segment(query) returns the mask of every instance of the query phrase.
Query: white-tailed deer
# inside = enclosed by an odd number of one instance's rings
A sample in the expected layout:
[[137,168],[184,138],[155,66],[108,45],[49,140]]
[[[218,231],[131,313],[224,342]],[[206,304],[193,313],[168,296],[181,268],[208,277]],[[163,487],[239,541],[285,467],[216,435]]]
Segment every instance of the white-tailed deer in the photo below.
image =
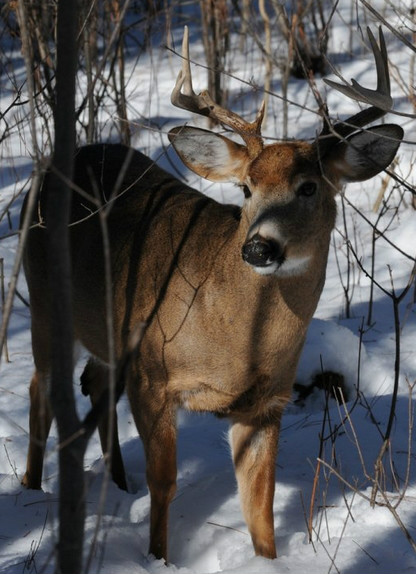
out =
[[[150,553],[167,559],[167,521],[169,504],[176,490],[176,412],[179,407],[199,411],[208,411],[230,418],[230,440],[241,503],[256,554],[271,558],[276,556],[273,519],[275,467],[281,415],[289,398],[305,336],[324,284],[330,236],[336,217],[335,195],[345,182],[369,179],[390,165],[404,134],[397,124],[361,128],[385,114],[392,106],[384,40],[380,30],[380,48],[369,31],[378,74],[377,91],[368,90],[353,81],[352,86],[330,85],[371,106],[349,119],[326,128],[314,142],[296,141],[265,145],[260,134],[263,107],[253,123],[215,104],[206,91],[196,96],[191,83],[187,34],[183,46],[183,66],[172,94],[173,105],[213,118],[237,133],[245,143],[237,143],[223,135],[191,127],[179,127],[170,131],[169,139],[184,163],[197,174],[213,181],[232,181],[240,185],[246,197],[242,208],[217,203],[167,174],[141,153],[119,145],[94,145],[78,149],[75,160],[71,234],[75,336],[95,358],[88,363],[82,380],[94,403],[107,383],[108,352],[106,322],[104,254],[101,228],[94,198],[113,202],[107,219],[110,242],[114,319],[114,341],[117,359],[122,358],[130,337],[140,324],[145,326],[138,350],[127,369],[126,386],[133,415],[145,449],[151,502]],[[52,416],[45,399],[49,368],[48,296],[44,220],[48,183],[47,175],[41,192],[25,257],[25,270],[31,298],[33,350],[36,370],[31,383],[30,444],[24,484],[35,489],[41,486],[43,452]],[[126,487],[118,442],[115,435],[112,467],[115,479],[121,487]],[[104,449],[106,442],[106,420],[100,427]]]

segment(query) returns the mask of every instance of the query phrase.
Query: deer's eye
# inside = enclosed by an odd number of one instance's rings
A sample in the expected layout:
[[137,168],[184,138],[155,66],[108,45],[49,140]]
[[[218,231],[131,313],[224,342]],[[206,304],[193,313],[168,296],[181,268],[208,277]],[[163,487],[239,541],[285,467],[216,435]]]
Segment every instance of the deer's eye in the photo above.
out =
[[300,185],[297,191],[298,196],[310,197],[314,195],[315,194],[317,189],[317,185],[316,182],[310,181],[306,181]]

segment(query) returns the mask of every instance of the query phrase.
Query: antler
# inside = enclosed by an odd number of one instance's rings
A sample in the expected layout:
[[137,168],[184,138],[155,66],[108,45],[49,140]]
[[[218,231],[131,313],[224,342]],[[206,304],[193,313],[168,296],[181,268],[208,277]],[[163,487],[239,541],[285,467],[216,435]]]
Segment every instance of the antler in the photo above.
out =
[[189,52],[189,34],[188,27],[185,25],[182,46],[182,68],[179,72],[174,88],[171,95],[171,101],[174,106],[211,118],[230,128],[241,136],[247,147],[250,158],[256,158],[263,148],[263,141],[261,135],[261,126],[264,114],[264,101],[258,112],[254,121],[250,123],[237,114],[220,106],[214,102],[209,93],[205,90],[198,95],[193,91]]
[[[372,105],[371,107],[363,110],[351,117],[336,124],[332,127],[331,131],[336,133],[339,137],[344,138],[358,129],[384,116],[393,107],[393,102],[390,91],[390,82],[388,66],[387,52],[383,33],[381,27],[379,29],[379,47],[373,34],[369,27],[367,30],[375,61],[377,74],[377,87],[375,91],[362,86],[354,79],[351,80],[351,85],[338,83],[324,78],[325,83],[352,99]],[[324,128],[324,132],[328,133],[328,130]]]

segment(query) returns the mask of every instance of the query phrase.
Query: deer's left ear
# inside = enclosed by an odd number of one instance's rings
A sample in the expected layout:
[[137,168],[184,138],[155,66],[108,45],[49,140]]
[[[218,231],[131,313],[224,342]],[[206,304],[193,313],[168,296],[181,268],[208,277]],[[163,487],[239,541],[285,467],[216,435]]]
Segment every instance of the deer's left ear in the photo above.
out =
[[174,128],[168,134],[169,139],[178,154],[186,166],[199,175],[211,181],[243,183],[247,166],[249,162],[247,148],[219,134],[206,130],[186,126]]
[[332,152],[327,157],[325,162],[338,176],[342,181],[347,182],[363,181],[371,178],[385,169],[392,162],[404,135],[403,129],[399,126],[394,124],[387,124],[373,127],[350,136],[345,142],[341,142],[335,146]]

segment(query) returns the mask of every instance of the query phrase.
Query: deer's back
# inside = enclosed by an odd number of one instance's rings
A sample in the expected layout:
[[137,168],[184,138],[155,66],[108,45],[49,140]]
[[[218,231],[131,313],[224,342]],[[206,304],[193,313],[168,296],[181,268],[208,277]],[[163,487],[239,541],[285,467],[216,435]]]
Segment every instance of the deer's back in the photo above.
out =
[[[108,279],[112,284],[116,345],[118,354],[122,353],[130,332],[139,321],[150,323],[160,311],[164,297],[185,287],[184,299],[189,300],[188,294],[206,280],[222,249],[238,225],[239,209],[232,206],[223,206],[188,187],[157,166],[151,159],[139,152],[118,144],[101,144],[79,148],[75,158],[70,233],[71,240],[75,334],[90,351],[105,360],[107,352],[105,285]],[[43,223],[31,231],[25,257],[25,270],[32,299],[43,299],[42,307],[46,305],[47,289],[45,214],[49,180],[46,174],[39,196],[39,200],[34,216],[34,223]],[[110,251],[106,255],[103,237],[103,229],[108,235]],[[171,311],[172,320],[175,324],[175,313],[183,314],[174,307]],[[106,270],[110,269],[110,277],[106,277]]]

